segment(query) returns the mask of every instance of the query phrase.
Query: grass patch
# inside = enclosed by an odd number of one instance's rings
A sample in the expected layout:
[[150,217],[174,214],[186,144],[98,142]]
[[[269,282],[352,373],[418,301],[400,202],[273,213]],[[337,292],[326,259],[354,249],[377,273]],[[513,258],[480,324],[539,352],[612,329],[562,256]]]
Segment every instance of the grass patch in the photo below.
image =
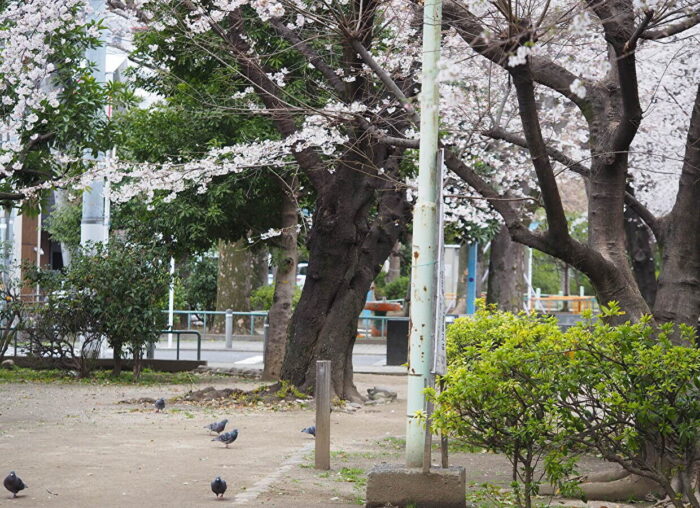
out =
[[405,448],[405,439],[401,438],[393,437],[386,437],[377,443],[382,447],[387,448],[395,450],[401,450]]
[[[460,440],[456,439],[448,439],[448,453],[478,453],[483,451],[483,449]],[[400,451],[404,450],[406,445],[405,439],[394,437],[387,437],[377,442],[381,447],[393,450]],[[440,450],[440,444],[439,439],[434,437],[432,447],[433,450]]]
[[364,470],[360,468],[352,468],[344,467],[339,470],[338,474],[343,481],[354,483],[358,487],[364,487],[367,482],[366,474]]
[[162,384],[196,384],[206,379],[219,376],[203,376],[189,372],[168,372],[154,371],[150,369],[144,369],[139,380],[135,380],[132,371],[124,371],[118,376],[113,376],[110,370],[96,370],[88,378],[76,378],[67,371],[55,369],[35,369],[16,367],[11,369],[0,369],[0,383],[19,383],[26,382],[59,383],[95,384],[104,385],[145,385],[143,386]]

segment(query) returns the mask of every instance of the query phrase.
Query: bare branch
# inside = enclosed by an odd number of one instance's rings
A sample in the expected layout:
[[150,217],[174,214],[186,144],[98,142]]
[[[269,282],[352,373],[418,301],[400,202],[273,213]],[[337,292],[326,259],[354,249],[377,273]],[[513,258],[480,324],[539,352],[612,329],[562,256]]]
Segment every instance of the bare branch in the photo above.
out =
[[[443,5],[443,16],[446,24],[456,29],[462,38],[478,53],[507,70],[507,54],[504,50],[502,41],[492,41],[484,39],[485,29],[476,16],[465,7],[454,0],[446,0]],[[596,91],[598,86],[581,78],[546,57],[534,56],[529,59],[533,79],[538,83],[548,87],[575,103],[586,117],[590,116],[589,99],[583,99],[572,92],[570,86],[577,79],[586,83],[587,90]]]
[[[649,226],[657,240],[661,245],[663,242],[663,231],[659,219],[643,204],[639,201],[630,193],[626,191],[625,196],[625,203]],[[568,169],[587,179],[589,179],[590,169],[580,162],[576,161],[572,159],[562,152],[548,145],[545,148],[549,157],[563,165]],[[525,149],[529,149],[525,139],[514,134],[498,128],[482,131],[483,135],[492,139],[502,140]]]
[[146,25],[152,21],[150,17],[145,14],[143,10],[137,7],[134,0],[107,0],[107,6],[109,9],[118,13],[119,11],[124,12],[133,12],[137,19]]
[[549,225],[549,232],[558,242],[567,241],[570,237],[566,217],[553,170],[546,149],[546,145],[542,136],[534,90],[534,85],[530,71],[527,64],[510,69],[516,91],[519,107],[519,112],[529,151],[541,192]]
[[640,36],[641,39],[654,40],[659,40],[685,31],[699,24],[700,24],[700,12],[696,12],[681,22],[670,25],[664,28],[653,30],[645,30]]
[[358,53],[362,59],[376,74],[385,86],[404,107],[408,113],[412,115],[414,122],[418,123],[419,119],[418,115],[413,105],[393,79],[387,73],[374,59],[361,42],[355,39],[351,39],[350,42],[352,46]]
[[270,22],[280,36],[284,38],[308,60],[317,69],[321,72],[326,79],[333,87],[340,97],[345,97],[347,93],[346,86],[340,78],[319,55],[319,54],[304,41],[300,39],[296,33],[288,28],[280,20],[276,19]]

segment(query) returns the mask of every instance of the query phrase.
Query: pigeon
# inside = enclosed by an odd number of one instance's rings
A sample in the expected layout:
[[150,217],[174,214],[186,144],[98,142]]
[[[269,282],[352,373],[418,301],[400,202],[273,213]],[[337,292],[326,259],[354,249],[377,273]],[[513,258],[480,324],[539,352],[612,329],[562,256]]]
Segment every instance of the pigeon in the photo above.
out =
[[212,423],[204,427],[218,434],[220,434],[224,430],[226,425],[228,421],[229,420],[225,419],[223,421],[217,422]]
[[315,437],[316,430],[316,426],[315,425],[313,426],[307,427],[301,430],[301,432],[309,434]]
[[17,477],[14,471],[11,471],[9,475],[5,478],[3,484],[6,489],[13,493],[13,497],[17,497],[17,493],[26,488],[28,488],[19,477]]
[[222,442],[226,444],[226,448],[228,448],[228,445],[232,443],[237,439],[238,435],[238,429],[234,429],[233,431],[224,433],[217,436],[216,438],[212,439],[212,441],[218,441]]
[[211,483],[211,489],[215,494],[217,498],[221,497],[222,500],[227,487],[226,481],[220,478],[221,477],[216,477]]
[[156,412],[160,412],[160,411],[164,410],[165,406],[165,401],[163,398],[159,398],[161,399],[156,400],[154,404],[155,408],[156,408]]

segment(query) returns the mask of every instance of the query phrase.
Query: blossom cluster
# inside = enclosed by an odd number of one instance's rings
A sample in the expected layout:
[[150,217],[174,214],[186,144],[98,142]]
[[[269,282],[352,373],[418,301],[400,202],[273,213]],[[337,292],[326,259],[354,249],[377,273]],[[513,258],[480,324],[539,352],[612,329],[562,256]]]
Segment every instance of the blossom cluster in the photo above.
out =
[[68,0],[57,2],[50,0],[27,0],[8,3],[0,13],[0,92],[2,96],[2,105],[0,121],[0,135],[3,140],[0,150],[0,171],[6,176],[23,165],[16,157],[24,148],[25,136],[30,135],[32,139],[38,135],[35,131],[46,121],[40,117],[48,110],[58,108],[60,89],[52,88],[51,75],[62,65],[74,65],[79,62],[57,61],[55,48],[79,32],[88,37],[97,35],[97,26],[87,24],[86,17],[89,13],[89,4],[84,0]]

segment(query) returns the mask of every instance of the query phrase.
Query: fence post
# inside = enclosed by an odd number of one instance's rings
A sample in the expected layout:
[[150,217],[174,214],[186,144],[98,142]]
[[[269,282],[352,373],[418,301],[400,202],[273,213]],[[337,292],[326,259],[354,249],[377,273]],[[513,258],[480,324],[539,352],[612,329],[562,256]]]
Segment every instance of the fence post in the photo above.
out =
[[315,390],[316,412],[315,455],[315,469],[330,470],[330,398],[331,376],[331,361],[327,360],[320,360],[316,362],[316,386]]
[[227,308],[225,316],[225,346],[228,350],[232,348],[233,331],[233,311]]

